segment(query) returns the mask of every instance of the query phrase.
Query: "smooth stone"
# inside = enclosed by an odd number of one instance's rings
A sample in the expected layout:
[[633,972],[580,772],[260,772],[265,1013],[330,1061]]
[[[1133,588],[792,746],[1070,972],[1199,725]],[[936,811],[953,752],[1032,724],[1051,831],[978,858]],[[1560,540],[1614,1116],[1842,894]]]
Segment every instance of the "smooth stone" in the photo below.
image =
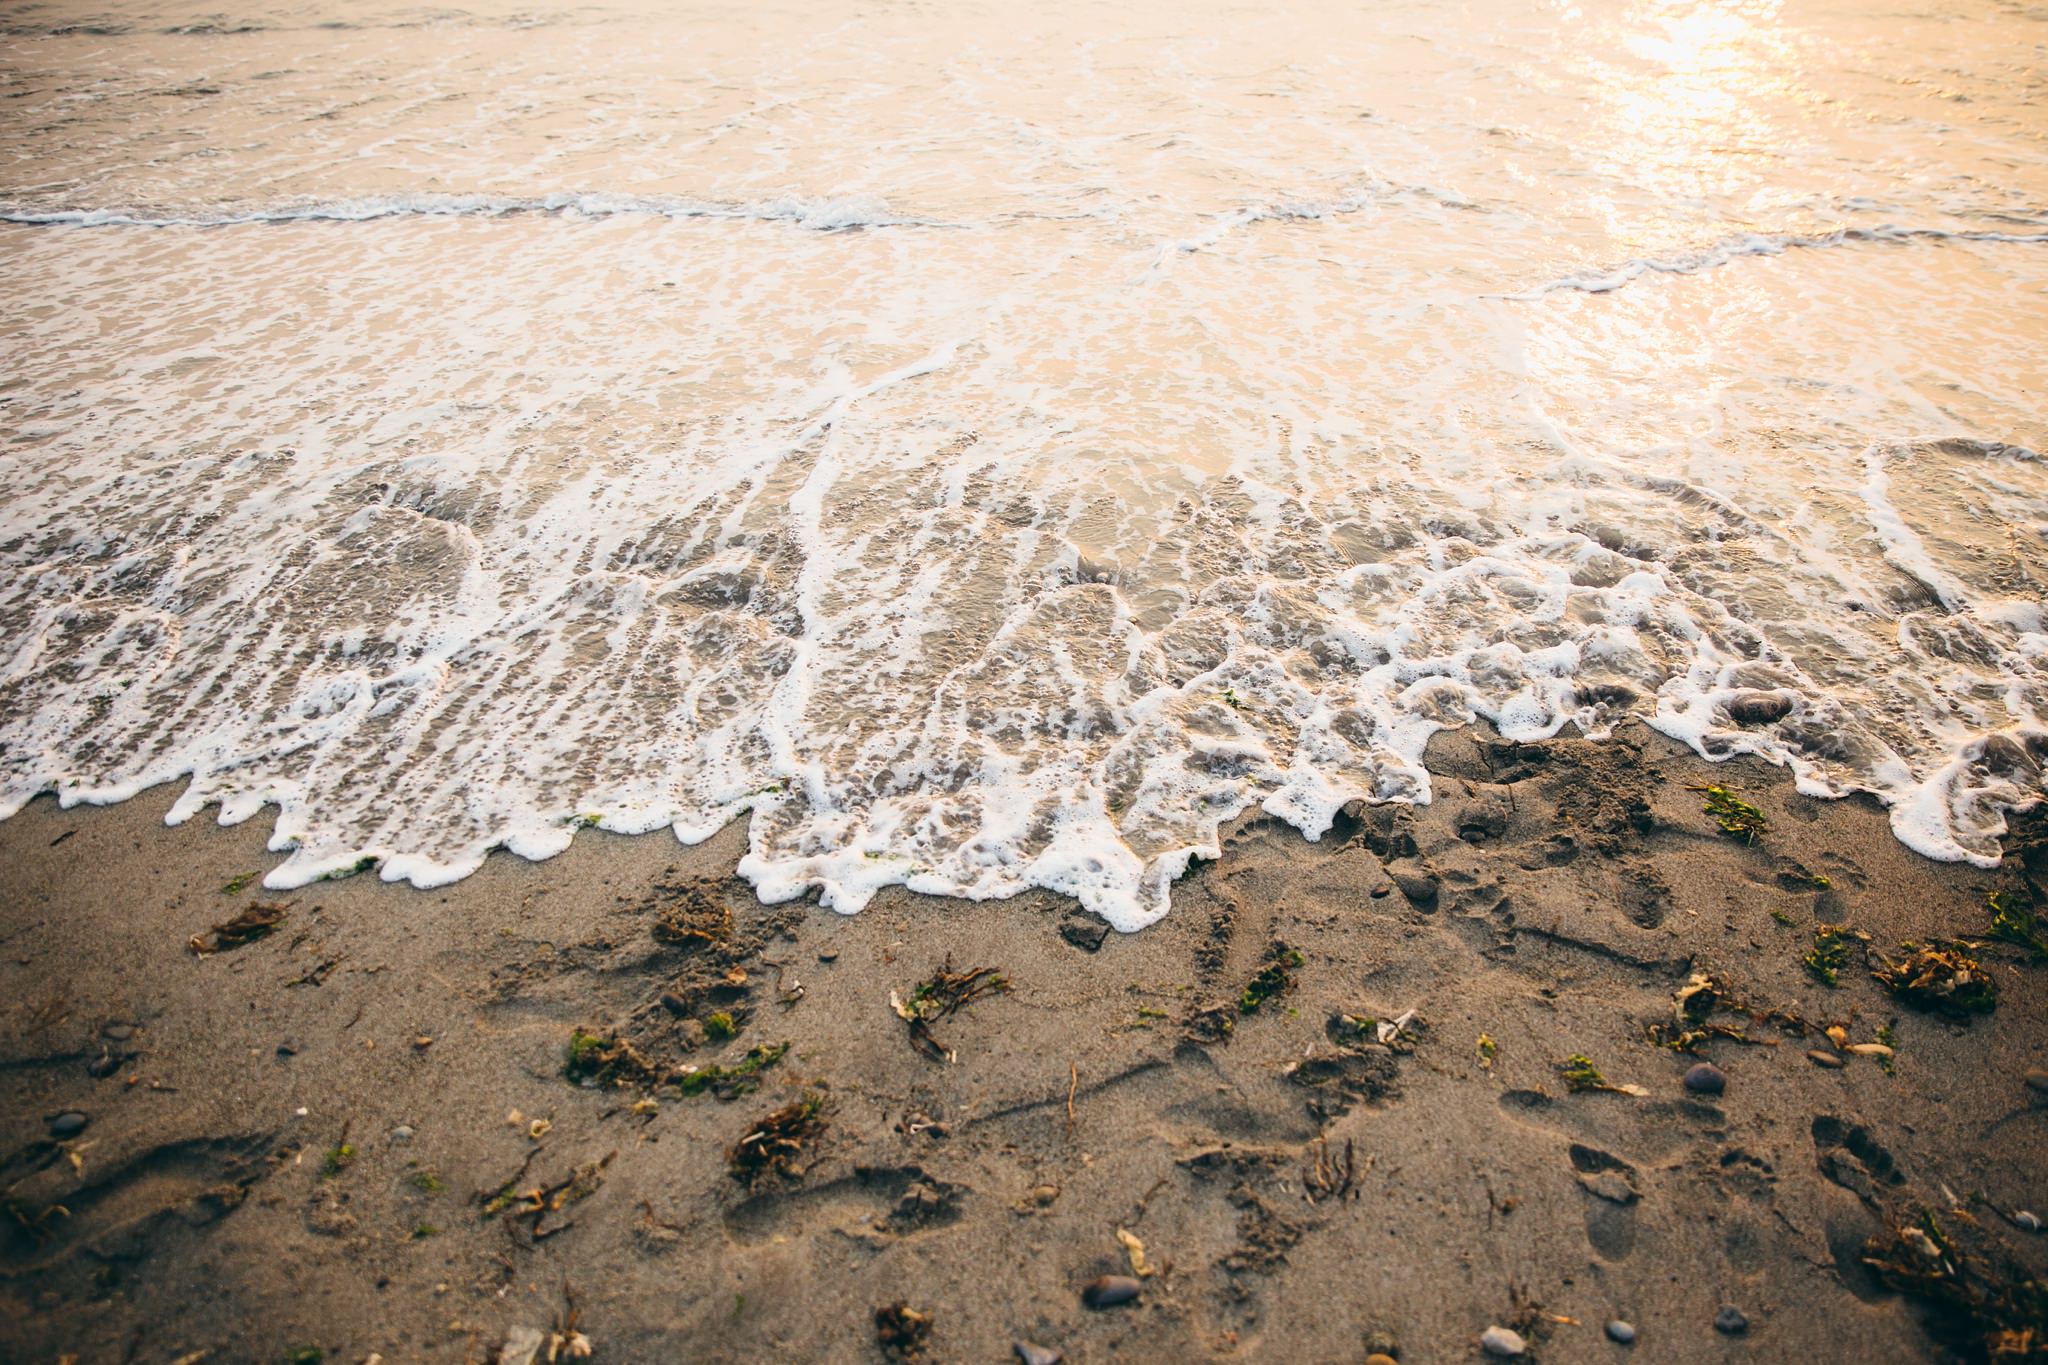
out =
[[1748,1319],[1740,1309],[1731,1305],[1724,1305],[1717,1313],[1714,1320],[1714,1329],[1725,1335],[1739,1335],[1745,1332],[1748,1326]]
[[1392,878],[1405,897],[1418,906],[1432,905],[1438,900],[1439,886],[1437,879],[1426,874],[1404,870],[1392,872]]
[[1769,693],[1747,693],[1732,699],[1727,708],[1730,719],[1739,725],[1749,726],[1773,723],[1789,714],[1792,708],[1791,700],[1781,695]]
[[1726,1086],[1726,1075],[1711,1063],[1702,1062],[1689,1069],[1684,1076],[1685,1089],[1696,1093],[1718,1095],[1724,1091]]
[[1089,1283],[1082,1292],[1083,1304],[1092,1309],[1100,1309],[1121,1304],[1135,1300],[1143,1288],[1137,1279],[1125,1276],[1103,1276]]
[[409,1125],[400,1125],[391,1130],[391,1139],[397,1142],[408,1142],[415,1136],[415,1130]]
[[113,1074],[122,1064],[123,1058],[111,1053],[107,1053],[88,1064],[88,1074],[96,1079],[103,1079]]
[[681,1018],[689,1015],[690,1009],[687,1003],[671,992],[663,992],[659,997],[659,1003],[673,1016]]
[[1809,1060],[1819,1066],[1830,1069],[1843,1069],[1846,1065],[1846,1059],[1838,1054],[1821,1050],[1811,1050],[1806,1053]]
[[828,949],[817,953],[817,960],[821,963],[830,963],[836,961],[839,955],[837,951]]
[[1520,1357],[1526,1353],[1526,1342],[1520,1334],[1509,1329],[1495,1325],[1487,1328],[1482,1334],[1480,1340],[1481,1347],[1487,1354],[1504,1357]]
[[101,1031],[103,1036],[109,1039],[117,1041],[125,1041],[132,1037],[135,1030],[133,1025],[125,1023],[108,1023]]
[[1383,1353],[1376,1352],[1366,1358],[1364,1365],[1398,1365],[1394,1358]]
[[1619,1344],[1627,1345],[1632,1344],[1637,1334],[1632,1324],[1622,1320],[1612,1320],[1605,1325],[1605,1332],[1609,1339]]
[[1013,1343],[1013,1351],[1022,1365],[1059,1365],[1064,1358],[1059,1351],[1019,1340]]
[[86,1114],[76,1111],[66,1111],[49,1120],[48,1127],[52,1136],[59,1139],[68,1139],[81,1133],[88,1125],[90,1121]]
[[2029,1069],[2025,1074],[2024,1079],[2027,1087],[2038,1093],[2048,1094],[2048,1070],[2038,1069]]

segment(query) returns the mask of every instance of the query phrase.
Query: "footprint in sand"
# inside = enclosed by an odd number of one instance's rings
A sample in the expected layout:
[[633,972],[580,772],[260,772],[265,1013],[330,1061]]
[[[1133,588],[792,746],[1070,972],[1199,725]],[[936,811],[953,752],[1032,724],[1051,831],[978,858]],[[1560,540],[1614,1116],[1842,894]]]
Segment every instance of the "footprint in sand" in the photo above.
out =
[[1634,1166],[1610,1153],[1575,1142],[1569,1148],[1570,1158],[1586,1196],[1585,1223],[1589,1242],[1602,1258],[1611,1262],[1625,1259],[1633,1249],[1636,1235],[1634,1206],[1640,1198]]

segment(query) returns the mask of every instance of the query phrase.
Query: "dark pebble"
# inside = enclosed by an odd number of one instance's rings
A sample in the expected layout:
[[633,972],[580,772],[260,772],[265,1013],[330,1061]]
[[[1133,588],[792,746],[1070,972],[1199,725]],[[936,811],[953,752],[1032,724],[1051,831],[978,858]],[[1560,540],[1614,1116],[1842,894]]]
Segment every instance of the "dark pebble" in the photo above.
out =
[[88,1065],[88,1074],[96,1079],[106,1078],[119,1069],[124,1059],[111,1053],[105,1053]]
[[1745,1332],[1748,1326],[1748,1319],[1740,1309],[1731,1305],[1725,1305],[1719,1309],[1714,1320],[1714,1329],[1725,1335],[1739,1335]]
[[1013,1343],[1013,1351],[1022,1365],[1059,1365],[1064,1358],[1059,1351],[1019,1340]]
[[1059,933],[1069,943],[1091,953],[1099,950],[1111,929],[1107,921],[1091,914],[1076,912],[1063,919],[1059,925]]
[[89,1120],[86,1114],[76,1111],[66,1111],[49,1120],[48,1126],[52,1137],[59,1139],[66,1139],[77,1136],[89,1125]]
[[1748,726],[1774,723],[1789,714],[1792,708],[1791,700],[1781,695],[1769,693],[1747,693],[1733,699],[1728,705],[1729,718],[1739,725]]
[[1437,878],[1421,873],[1400,871],[1392,873],[1394,882],[1409,901],[1418,906],[1434,905],[1438,898],[1439,886]]
[[1702,1062],[1692,1067],[1684,1075],[1684,1085],[1687,1090],[1697,1093],[1718,1095],[1724,1091],[1726,1086],[1726,1075],[1712,1064]]
[[1625,1345],[1632,1344],[1637,1334],[1632,1324],[1622,1320],[1614,1320],[1606,1323],[1605,1332],[1609,1339],[1617,1343]]
[[275,1050],[276,1057],[287,1058],[297,1055],[298,1051],[297,1047],[289,1041],[283,1041],[278,1044]]
[[828,964],[837,960],[839,953],[835,950],[825,950],[818,953],[817,960],[821,963]]
[[687,1017],[690,1012],[689,1007],[681,998],[670,992],[663,992],[659,998],[659,1003],[675,1017]]
[[1137,1279],[1124,1276],[1104,1276],[1093,1281],[1082,1290],[1083,1304],[1092,1309],[1102,1309],[1135,1300],[1141,1292],[1141,1284]]

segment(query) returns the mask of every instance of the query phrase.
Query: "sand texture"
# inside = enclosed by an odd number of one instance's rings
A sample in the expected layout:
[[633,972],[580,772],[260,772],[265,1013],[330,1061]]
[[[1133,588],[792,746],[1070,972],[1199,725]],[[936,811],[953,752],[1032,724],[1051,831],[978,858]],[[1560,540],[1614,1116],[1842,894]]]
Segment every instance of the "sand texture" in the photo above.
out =
[[[764,908],[729,874],[745,840],[737,827],[698,847],[588,833],[549,863],[494,856],[477,876],[432,893],[355,877],[280,896],[230,882],[274,865],[263,824],[161,826],[169,789],[115,808],[62,810],[42,799],[0,829],[0,1358],[23,1361],[276,1361],[317,1346],[328,1362],[515,1359],[570,1318],[601,1361],[1006,1360],[1021,1339],[1076,1360],[1471,1361],[1488,1326],[1514,1328],[1542,1361],[1895,1360],[1979,1357],[2025,1317],[1945,1314],[1866,1262],[1870,1246],[1982,1268],[1986,1297],[2042,1271],[2026,1210],[2048,1211],[2048,1097],[2026,1083],[2042,1058],[2048,970],[1989,935],[1992,893],[2031,904],[2037,822],[2021,824],[1998,871],[1928,862],[1897,844],[1874,803],[1801,798],[1783,772],[1748,760],[1712,767],[1639,727],[1609,741],[1506,745],[1473,730],[1438,737],[1434,805],[1365,808],[1315,845],[1269,820],[1243,820],[1155,928],[1118,936],[1049,895],[973,905],[887,892],[856,918],[800,903]],[[1908,942],[1960,938],[1978,965],[1944,1012],[1896,999],[1872,974]],[[1705,784],[1723,784],[1764,816],[1754,841],[1724,833],[1703,809]],[[1820,924],[1847,924],[1834,988],[1803,964]],[[1146,1270],[1134,1302],[1089,1308],[1084,1285]],[[1705,1060],[1725,1073],[1724,1094],[1688,1092],[1685,1072]],[[950,965],[963,1007],[919,986]],[[1577,1055],[1615,1089],[1571,1089]],[[1605,1337],[1614,1318],[1634,1325],[1633,1349]],[[1962,1008],[1988,979],[1996,1009]]]

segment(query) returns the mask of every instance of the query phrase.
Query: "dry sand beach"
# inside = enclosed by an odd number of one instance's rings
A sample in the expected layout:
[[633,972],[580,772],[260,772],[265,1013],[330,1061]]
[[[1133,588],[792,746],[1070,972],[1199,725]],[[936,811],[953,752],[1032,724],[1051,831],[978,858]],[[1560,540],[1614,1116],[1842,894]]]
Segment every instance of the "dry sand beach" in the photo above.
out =
[[[358,876],[276,896],[246,883],[273,862],[256,827],[159,826],[168,791],[105,810],[36,804],[0,827],[5,904],[0,1354],[17,1361],[514,1360],[571,1324],[603,1360],[883,1359],[1002,1360],[1019,1341],[1072,1360],[1471,1361],[1487,1327],[1513,1329],[1541,1361],[1918,1360],[2041,1350],[2039,1210],[2048,1209],[2048,969],[1992,934],[1992,904],[2030,905],[2043,870],[2037,822],[2022,822],[1998,871],[1928,862],[1898,845],[1873,803],[1802,798],[1780,771],[1747,759],[1713,767],[1644,729],[1601,743],[1507,744],[1467,729],[1433,742],[1434,805],[1368,807],[1317,844],[1267,820],[1241,820],[1161,925],[1123,936],[1043,892],[980,908],[891,891],[853,918],[804,903],[763,908],[731,873],[740,831],[680,851],[671,839],[590,837],[540,865],[500,856],[463,883],[427,893]],[[1995,1008],[1893,995],[1872,970],[1960,934]],[[892,1007],[945,969],[995,968],[1002,986],[914,1030]],[[1738,838],[1702,808],[1711,783],[1754,805],[1764,825]],[[1848,925],[1833,988],[1806,965],[1819,925]],[[237,947],[209,931],[260,904],[280,907],[268,932]],[[1138,1271],[1135,1300],[1091,1309],[1086,1286]],[[1688,1091],[1689,1067],[1718,1067],[1725,1090]],[[1575,1089],[1574,1056],[1616,1089]]]

